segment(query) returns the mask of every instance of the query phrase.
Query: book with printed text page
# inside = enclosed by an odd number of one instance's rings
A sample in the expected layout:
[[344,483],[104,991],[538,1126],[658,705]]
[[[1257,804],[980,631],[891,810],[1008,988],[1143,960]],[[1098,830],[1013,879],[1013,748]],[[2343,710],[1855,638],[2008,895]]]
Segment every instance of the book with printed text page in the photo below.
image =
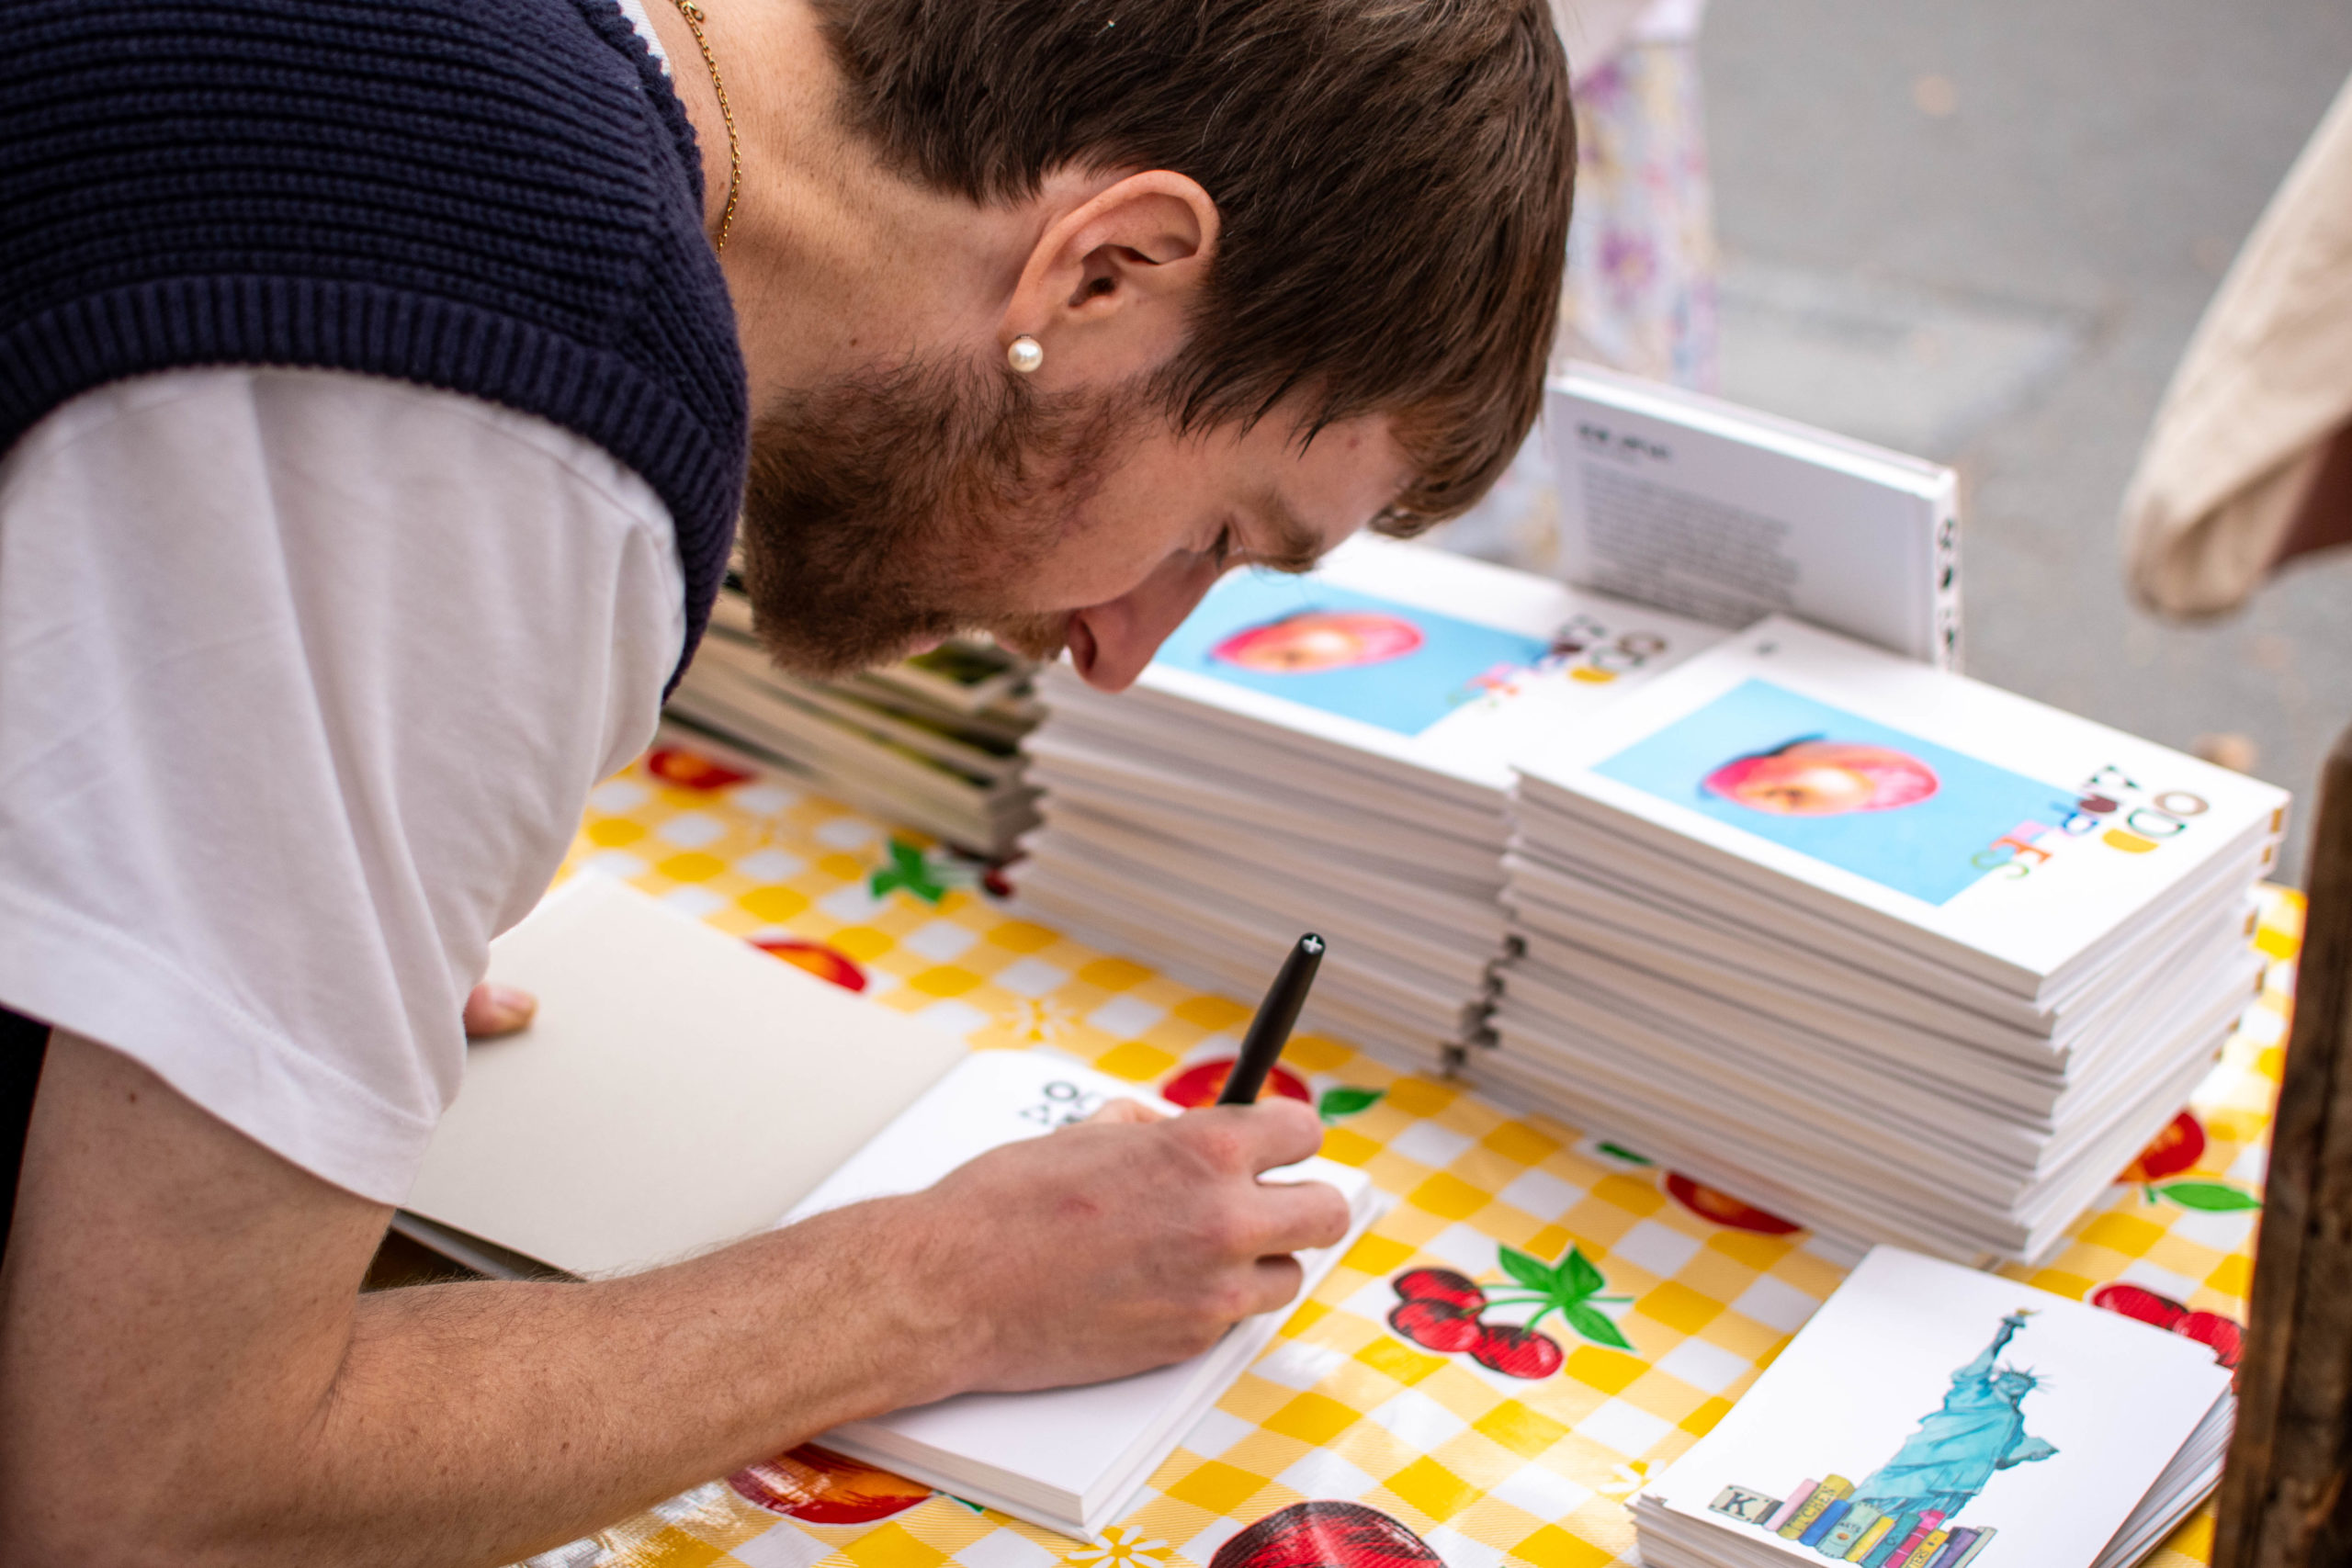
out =
[[1959,668],[1961,648],[1958,482],[1951,468],[1681,389],[1580,364],[1547,383],[1544,426],[1561,497],[1556,570],[1568,582],[1739,629],[1768,614],[1784,612],[1940,668]]

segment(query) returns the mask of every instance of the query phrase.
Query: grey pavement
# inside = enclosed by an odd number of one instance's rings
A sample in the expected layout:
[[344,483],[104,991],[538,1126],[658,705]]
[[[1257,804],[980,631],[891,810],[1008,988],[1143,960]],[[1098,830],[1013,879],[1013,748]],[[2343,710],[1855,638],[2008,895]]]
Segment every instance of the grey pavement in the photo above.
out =
[[[2199,627],[2160,623],[2126,601],[2114,546],[2117,504],[2172,367],[2228,262],[2352,64],[2352,5],[2343,0],[1713,0],[1702,44],[1719,231],[1724,249],[1724,393],[1739,400],[1956,463],[1964,477],[1966,668],[1982,678],[2178,747],[2220,731],[2245,734],[2259,749],[2256,773],[2304,794],[2333,736],[2352,721],[2352,552],[2290,570],[2235,617]],[[2290,881],[2300,863],[2300,829],[2285,862]]]

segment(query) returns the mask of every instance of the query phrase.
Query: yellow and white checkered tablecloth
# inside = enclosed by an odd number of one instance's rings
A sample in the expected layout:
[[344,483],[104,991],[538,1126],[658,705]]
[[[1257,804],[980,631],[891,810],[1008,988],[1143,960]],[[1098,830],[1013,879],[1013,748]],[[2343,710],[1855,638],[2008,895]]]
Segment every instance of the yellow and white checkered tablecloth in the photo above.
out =
[[[1332,1039],[1299,1036],[1284,1059],[1331,1115],[1326,1155],[1363,1168],[1400,1201],[1288,1322],[1275,1344],[1159,1468],[1130,1515],[1092,1542],[1065,1539],[949,1497],[902,1486],[854,1524],[755,1481],[716,1481],[621,1525],[532,1560],[533,1568],[972,1568],[1249,1567],[1257,1536],[1220,1548],[1261,1517],[1302,1503],[1359,1504],[1395,1521],[1388,1548],[1337,1551],[1335,1563],[1409,1561],[1409,1532],[1451,1568],[1594,1568],[1634,1556],[1626,1499],[1715,1423],[1839,1282],[1851,1257],[1561,1123],[1506,1113],[1452,1083],[1397,1074]],[[569,865],[611,872],[726,931],[965,1035],[976,1048],[1046,1044],[1145,1087],[1161,1088],[1192,1065],[1231,1055],[1249,1010],[1010,915],[968,865],[775,776],[738,769],[694,739],[671,739],[596,791]],[[2267,1130],[2280,1068],[2303,906],[2292,890],[2265,889],[2257,944],[2273,960],[2264,991],[2186,1114],[2041,1268],[2012,1274],[2069,1296],[2136,1302],[2226,1339],[2245,1312]],[[1521,1378],[1413,1343],[1389,1325],[1399,1275],[1415,1268],[1453,1269],[1492,1289],[1504,1280],[1499,1247],[1557,1261],[1573,1247],[1599,1268],[1629,1353],[1546,1321],[1566,1356],[1549,1376]],[[2210,1509],[2188,1522],[2154,1560],[2164,1568],[2209,1559]],[[1306,1523],[1363,1521],[1363,1512],[1303,1509]]]

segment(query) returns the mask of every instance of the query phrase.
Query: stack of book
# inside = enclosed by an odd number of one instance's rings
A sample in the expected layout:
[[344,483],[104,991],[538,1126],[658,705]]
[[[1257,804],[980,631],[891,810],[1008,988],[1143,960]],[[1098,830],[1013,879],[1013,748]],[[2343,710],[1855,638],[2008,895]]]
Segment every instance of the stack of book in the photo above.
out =
[[995,862],[1037,820],[1021,743],[1043,715],[1031,691],[1035,667],[990,642],[954,641],[899,662],[829,682],[798,679],[775,668],[753,636],[749,603],[731,579],[715,608],[708,633],[669,705],[669,713],[790,769],[821,792]]
[[2288,800],[2278,789],[2006,693],[1776,616],[1711,649],[1522,761],[1506,899],[1523,950],[1504,973],[1492,1048],[1472,1054],[1471,1075],[1797,1222],[1858,1240],[1905,1240],[1961,1258],[2039,1257],[2180,1108],[2254,992],[2260,961],[2249,949],[2252,886],[2273,859]]
[[1826,1562],[1872,1568],[1996,1568],[2007,1563],[2122,1568],[2141,1559],[2216,1486],[2236,1414],[2231,1375],[2205,1345],[2075,1301],[1903,1251],[1873,1250],[1714,1430],[1645,1487],[1632,1507],[1640,1560],[1650,1568],[1819,1568]]
[[1507,939],[1500,902],[1510,761],[1533,737],[1561,732],[1724,635],[1673,615],[1616,603],[1537,577],[1414,546],[1367,538],[1349,543],[1305,578],[1244,571],[1221,581],[1130,691],[1114,698],[1090,689],[1065,665],[1047,670],[1042,687],[1051,716],[1029,741],[1046,822],[1014,876],[1021,903],[1046,922],[1094,944],[1136,954],[1195,985],[1252,997],[1301,931],[1318,931],[1330,944],[1305,1019],[1408,1068],[1433,1069],[1481,1029],[1490,971]]

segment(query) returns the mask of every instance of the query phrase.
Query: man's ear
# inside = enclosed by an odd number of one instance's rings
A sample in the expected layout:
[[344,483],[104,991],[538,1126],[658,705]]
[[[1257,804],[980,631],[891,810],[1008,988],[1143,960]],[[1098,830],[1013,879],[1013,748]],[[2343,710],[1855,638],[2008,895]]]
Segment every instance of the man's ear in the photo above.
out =
[[1000,347],[1024,334],[1039,343],[1045,357],[1035,378],[1041,385],[1061,389],[1127,379],[1164,364],[1182,343],[1189,310],[1204,282],[1218,235],[1219,214],[1201,185],[1182,174],[1159,169],[1123,177],[1049,223],[1028,256],[1001,322]]

